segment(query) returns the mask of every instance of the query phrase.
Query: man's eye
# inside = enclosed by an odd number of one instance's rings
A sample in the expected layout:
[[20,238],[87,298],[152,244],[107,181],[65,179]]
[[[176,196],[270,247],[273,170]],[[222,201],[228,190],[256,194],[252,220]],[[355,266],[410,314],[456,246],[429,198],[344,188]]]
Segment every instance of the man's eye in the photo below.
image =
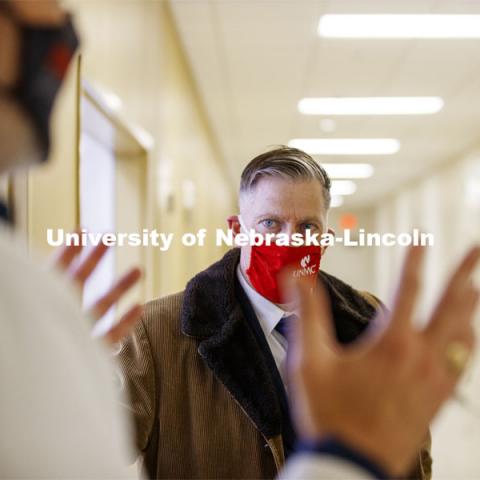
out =
[[312,223],[308,223],[304,224],[304,230],[315,230],[317,229],[317,225],[316,225]]
[[264,227],[267,228],[273,228],[275,225],[275,221],[270,219],[266,219],[261,222]]

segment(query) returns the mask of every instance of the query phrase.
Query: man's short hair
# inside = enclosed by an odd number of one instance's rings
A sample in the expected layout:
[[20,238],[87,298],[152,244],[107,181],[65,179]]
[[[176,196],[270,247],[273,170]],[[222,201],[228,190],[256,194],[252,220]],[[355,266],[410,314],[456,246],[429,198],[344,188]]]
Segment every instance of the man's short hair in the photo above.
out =
[[281,146],[260,155],[251,160],[242,172],[240,186],[240,194],[251,191],[262,177],[269,176],[297,180],[318,180],[323,188],[324,197],[326,209],[330,208],[331,197],[330,193],[331,181],[325,169],[308,154],[301,150],[285,146]]

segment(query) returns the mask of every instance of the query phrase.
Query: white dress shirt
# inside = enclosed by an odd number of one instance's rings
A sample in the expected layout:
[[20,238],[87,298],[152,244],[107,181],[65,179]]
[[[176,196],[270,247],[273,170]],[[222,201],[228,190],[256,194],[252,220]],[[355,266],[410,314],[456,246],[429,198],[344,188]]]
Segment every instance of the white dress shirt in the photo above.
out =
[[237,276],[243,289],[251,303],[271,351],[276,364],[284,384],[286,388],[286,364],[287,344],[286,340],[275,328],[282,317],[291,315],[292,311],[286,311],[258,293],[248,282],[241,270],[240,265],[237,265]]

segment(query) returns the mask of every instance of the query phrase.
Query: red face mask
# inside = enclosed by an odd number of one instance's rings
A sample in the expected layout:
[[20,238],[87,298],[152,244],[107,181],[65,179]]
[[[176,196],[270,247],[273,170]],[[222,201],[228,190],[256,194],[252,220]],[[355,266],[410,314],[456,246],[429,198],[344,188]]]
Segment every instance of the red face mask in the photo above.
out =
[[280,246],[274,244],[270,245],[252,246],[251,251],[250,263],[246,272],[253,287],[260,294],[274,303],[285,303],[286,299],[282,298],[279,283],[279,274],[287,267],[293,268],[292,273],[292,277],[309,277],[314,285],[319,271],[321,258],[321,250],[320,246]]

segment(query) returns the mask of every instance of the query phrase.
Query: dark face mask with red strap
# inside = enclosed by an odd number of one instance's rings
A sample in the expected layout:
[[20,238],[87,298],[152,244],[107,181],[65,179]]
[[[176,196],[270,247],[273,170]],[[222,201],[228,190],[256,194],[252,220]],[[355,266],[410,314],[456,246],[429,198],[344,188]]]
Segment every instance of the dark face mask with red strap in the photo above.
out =
[[[32,122],[41,148],[40,157],[43,161],[47,159],[50,146],[50,118],[56,96],[61,86],[71,60],[79,44],[71,19],[68,17],[63,25],[53,27],[31,26],[20,24],[13,18],[20,28],[21,44],[20,72],[17,84],[13,87],[1,93],[8,95],[17,101],[28,115]],[[6,3],[2,2],[2,14],[12,15]]]

